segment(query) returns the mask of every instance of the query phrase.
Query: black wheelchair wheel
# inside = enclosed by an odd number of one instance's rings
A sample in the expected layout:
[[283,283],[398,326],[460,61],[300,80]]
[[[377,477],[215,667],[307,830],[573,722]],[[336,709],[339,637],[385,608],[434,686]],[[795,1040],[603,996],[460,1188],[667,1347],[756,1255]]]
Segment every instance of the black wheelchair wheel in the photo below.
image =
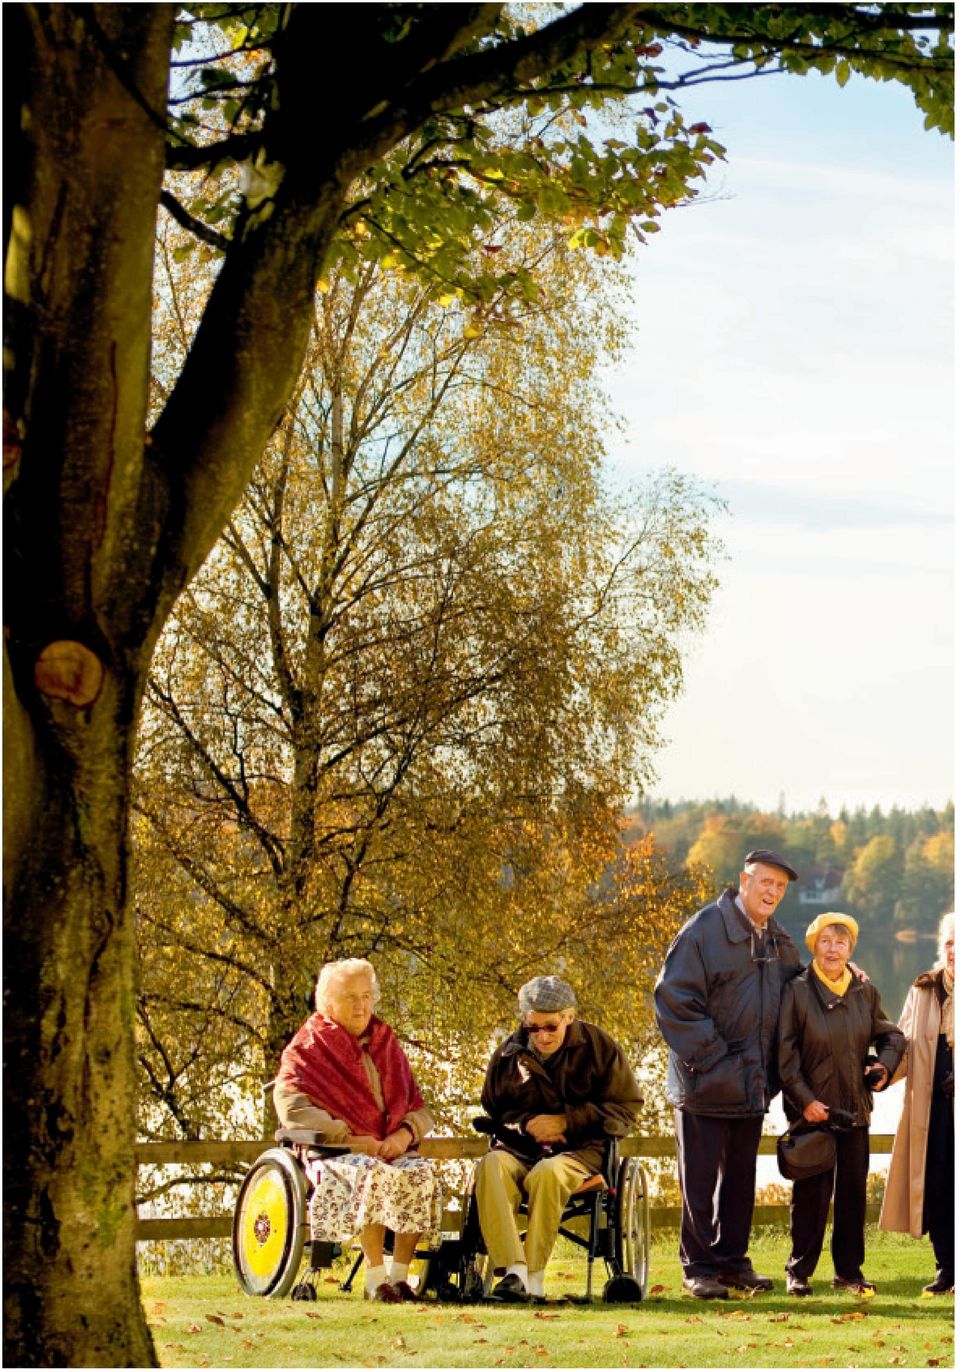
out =
[[616,1288],[619,1292],[611,1296],[616,1300],[642,1299],[646,1296],[649,1274],[649,1248],[650,1236],[649,1203],[646,1172],[637,1158],[629,1156],[620,1163],[617,1182],[617,1202],[615,1228],[616,1265],[619,1269],[618,1281],[622,1277],[632,1281],[639,1293],[630,1296],[625,1293],[627,1286],[625,1281]]
[[283,1148],[272,1148],[256,1160],[242,1183],[233,1217],[233,1258],[239,1281],[246,1294],[276,1298],[285,1296],[293,1284],[300,1268],[308,1225],[306,1176],[292,1154]]

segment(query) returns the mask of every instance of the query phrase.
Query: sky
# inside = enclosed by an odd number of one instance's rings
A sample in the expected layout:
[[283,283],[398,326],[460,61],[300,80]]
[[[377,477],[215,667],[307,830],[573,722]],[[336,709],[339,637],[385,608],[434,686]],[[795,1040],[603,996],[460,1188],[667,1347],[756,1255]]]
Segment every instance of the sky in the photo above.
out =
[[907,90],[853,78],[842,91],[830,77],[774,77],[691,90],[681,101],[689,122],[703,118],[729,152],[696,204],[664,215],[662,232],[636,254],[633,308],[637,344],[623,366],[606,378],[614,407],[627,417],[626,432],[611,447],[608,466],[616,483],[668,466],[692,474],[726,500],[730,511],[713,525],[727,552],[706,632],[687,643],[685,692],[666,714],[653,796],[675,800],[734,795],[765,808],[841,807],[942,805],[953,796],[953,207],[953,143],[928,131]]

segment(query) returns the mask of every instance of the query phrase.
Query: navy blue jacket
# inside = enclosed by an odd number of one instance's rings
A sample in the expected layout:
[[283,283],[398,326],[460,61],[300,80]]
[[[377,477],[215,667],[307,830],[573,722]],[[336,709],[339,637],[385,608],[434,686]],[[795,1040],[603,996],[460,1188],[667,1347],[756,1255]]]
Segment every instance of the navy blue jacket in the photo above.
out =
[[732,887],[686,922],[670,946],[654,990],[657,1023],[669,1049],[667,1096],[671,1103],[693,1113],[723,1117],[762,1116],[779,1088],[777,1069],[777,1032],[782,985],[799,971],[798,948],[782,925],[769,919],[766,955],[758,960],[754,938],[734,902],[735,891]]

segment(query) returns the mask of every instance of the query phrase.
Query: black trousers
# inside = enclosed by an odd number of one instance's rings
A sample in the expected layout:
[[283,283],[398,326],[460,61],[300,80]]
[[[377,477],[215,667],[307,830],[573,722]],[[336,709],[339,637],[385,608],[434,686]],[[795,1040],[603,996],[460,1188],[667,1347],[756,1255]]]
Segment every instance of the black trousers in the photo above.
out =
[[747,1255],[754,1203],[756,1176],[756,1160],[763,1119],[761,1115],[738,1118],[715,1118],[675,1108],[679,1176],[682,1195],[682,1214],[680,1236],[680,1258],[685,1276],[726,1274],[738,1275],[752,1267]]
[[954,1127],[952,1098],[934,1096],[931,1110],[925,1173],[924,1204],[924,1226],[929,1233],[937,1268],[937,1274],[949,1277],[951,1284],[954,1276],[955,1210]]
[[865,1126],[836,1133],[837,1155],[835,1169],[794,1183],[790,1211],[792,1250],[786,1270],[807,1280],[815,1270],[823,1246],[831,1194],[834,1201],[834,1212],[831,1251],[835,1273],[845,1279],[856,1279],[861,1273],[864,1257],[864,1229],[866,1213],[866,1185],[869,1166],[869,1129]]

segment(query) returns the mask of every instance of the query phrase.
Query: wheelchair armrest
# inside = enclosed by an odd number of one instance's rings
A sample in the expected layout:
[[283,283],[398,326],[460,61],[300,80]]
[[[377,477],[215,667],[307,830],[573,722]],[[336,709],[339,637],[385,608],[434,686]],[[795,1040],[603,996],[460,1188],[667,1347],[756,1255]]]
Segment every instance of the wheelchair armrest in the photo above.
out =
[[487,1115],[482,1115],[474,1118],[471,1122],[474,1130],[481,1134],[494,1135],[496,1131],[496,1122]]
[[347,1154],[351,1151],[350,1147],[339,1144],[333,1144],[325,1142],[325,1135],[315,1130],[296,1128],[278,1128],[274,1135],[275,1141],[279,1143],[287,1143],[310,1147],[328,1156],[335,1156]]

